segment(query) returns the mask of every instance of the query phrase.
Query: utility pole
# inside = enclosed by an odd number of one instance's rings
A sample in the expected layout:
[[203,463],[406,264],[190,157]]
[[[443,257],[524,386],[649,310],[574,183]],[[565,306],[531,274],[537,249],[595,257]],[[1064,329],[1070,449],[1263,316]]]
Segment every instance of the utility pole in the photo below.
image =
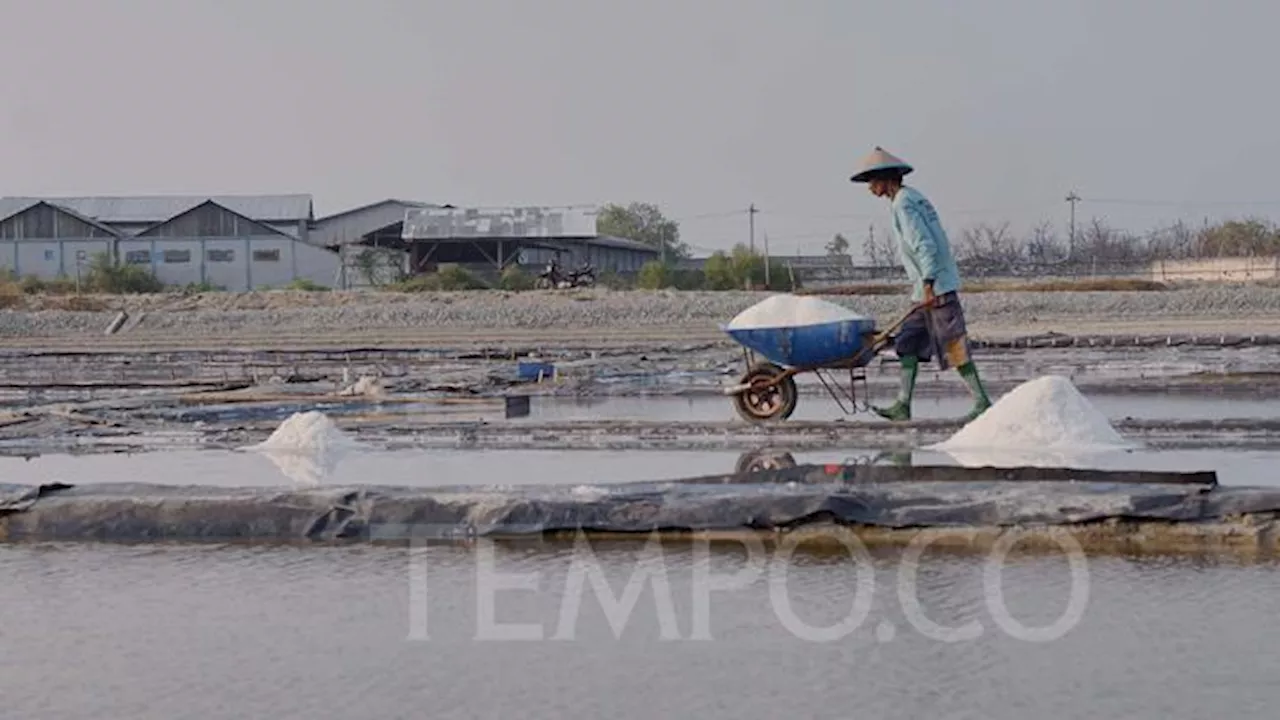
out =
[[1069,250],[1068,259],[1074,259],[1075,255],[1074,249],[1075,245],[1075,217],[1076,205],[1081,199],[1073,190],[1066,196],[1066,200],[1070,205],[1069,246]]
[[755,250],[754,237],[754,215],[759,212],[756,208],[753,203],[750,206],[748,211],[749,215],[749,246],[752,253],[754,254]]
[[770,287],[770,261],[767,231],[763,234],[764,248],[764,263],[765,285],[766,290]]

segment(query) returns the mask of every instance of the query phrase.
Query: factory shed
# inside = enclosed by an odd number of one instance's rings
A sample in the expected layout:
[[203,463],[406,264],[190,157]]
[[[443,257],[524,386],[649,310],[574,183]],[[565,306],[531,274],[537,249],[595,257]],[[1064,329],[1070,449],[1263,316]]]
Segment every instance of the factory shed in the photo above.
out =
[[482,208],[413,208],[406,212],[402,236],[404,249],[408,252],[411,272],[429,272],[443,264],[457,264],[484,274],[492,274],[513,265],[535,273],[553,259],[567,267],[589,262],[600,273],[634,274],[647,262],[658,259],[660,253],[657,248],[633,240],[599,235],[595,225],[596,210],[592,209],[544,207]]
[[415,209],[449,207],[417,201],[390,198],[346,210],[317,219],[312,226],[310,236],[313,243],[338,253],[341,258],[340,286],[345,288],[370,286],[393,282],[411,273],[409,253],[402,238],[403,228],[407,212]]
[[280,287],[302,280],[331,287],[340,276],[341,261],[337,253],[308,242],[314,217],[310,195],[274,196],[170,196],[43,198],[0,198],[0,264],[19,277],[33,276],[45,280],[72,277],[87,270],[95,255],[105,253],[120,265],[145,265],[162,282],[170,286],[209,285],[234,291]]

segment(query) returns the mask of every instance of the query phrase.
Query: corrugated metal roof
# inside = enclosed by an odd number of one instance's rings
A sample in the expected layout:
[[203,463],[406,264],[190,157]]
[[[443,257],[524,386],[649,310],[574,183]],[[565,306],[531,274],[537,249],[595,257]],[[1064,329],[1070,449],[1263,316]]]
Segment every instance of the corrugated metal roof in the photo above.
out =
[[0,197],[0,215],[11,214],[10,208],[20,209],[40,201],[64,207],[76,213],[106,223],[159,223],[210,200],[251,219],[262,221],[291,221],[306,220],[312,218],[312,196],[305,194],[288,195],[213,195],[207,196],[185,195],[58,197]]
[[595,208],[566,207],[519,207],[485,208],[430,207],[406,209],[402,237],[407,240],[437,240],[517,238],[588,238],[596,236],[596,212]]
[[317,225],[345,216],[385,206],[394,205],[403,209],[418,208],[442,208],[442,205],[418,201],[395,198],[389,198],[346,209],[316,218]]
[[647,253],[660,254],[660,250],[649,244],[630,239],[611,236],[599,236],[585,240],[585,244],[630,250]]
[[85,216],[69,208],[45,201],[37,200],[29,202],[16,202],[12,204],[2,203],[9,198],[2,198],[0,202],[0,222],[40,205],[48,205],[84,223],[117,237],[126,237],[127,234],[100,222],[90,217]]
[[22,212],[40,203],[40,200],[36,199],[16,198],[5,197],[0,199],[0,221],[6,220],[13,216]]

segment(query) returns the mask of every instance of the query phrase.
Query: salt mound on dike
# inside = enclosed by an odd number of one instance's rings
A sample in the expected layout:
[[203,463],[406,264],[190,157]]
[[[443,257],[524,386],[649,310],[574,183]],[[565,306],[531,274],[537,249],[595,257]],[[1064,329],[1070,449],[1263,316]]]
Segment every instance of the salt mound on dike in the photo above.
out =
[[727,327],[731,330],[739,330],[810,326],[827,323],[869,319],[840,305],[811,296],[801,296],[789,294],[779,294],[770,297],[746,309],[733,318]]
[[1048,375],[1024,383],[1003,396],[983,414],[962,428],[947,440],[929,447],[935,450],[995,449],[1040,453],[1044,451],[1106,452],[1137,447],[1116,431],[1105,415],[1099,411],[1078,391],[1070,380],[1062,376]]

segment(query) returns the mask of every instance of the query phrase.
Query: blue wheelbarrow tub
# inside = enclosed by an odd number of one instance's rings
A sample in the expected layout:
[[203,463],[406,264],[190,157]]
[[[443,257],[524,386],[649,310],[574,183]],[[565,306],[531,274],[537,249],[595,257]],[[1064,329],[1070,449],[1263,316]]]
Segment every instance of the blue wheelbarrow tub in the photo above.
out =
[[[849,361],[864,350],[865,336],[875,331],[875,322],[871,319],[854,319],[803,326],[741,329],[722,328],[731,338],[751,351],[784,368],[812,368],[835,365]],[[872,358],[868,352],[857,364],[865,366]]]

